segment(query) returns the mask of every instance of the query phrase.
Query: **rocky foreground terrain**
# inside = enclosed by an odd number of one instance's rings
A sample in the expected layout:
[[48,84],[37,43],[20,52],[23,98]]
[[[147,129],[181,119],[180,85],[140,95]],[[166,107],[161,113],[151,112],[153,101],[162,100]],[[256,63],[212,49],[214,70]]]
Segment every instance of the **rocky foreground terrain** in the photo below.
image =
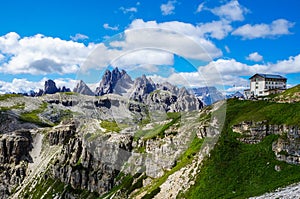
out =
[[[58,92],[32,97],[10,94],[0,96],[0,198],[208,198],[244,198],[261,195],[300,181],[300,146],[299,115],[295,114],[299,108],[299,103],[258,102],[242,101],[235,99],[219,101],[210,106],[204,107],[202,102],[184,88],[178,88],[168,83],[156,84],[145,76],[132,80],[125,72],[117,69],[105,73],[96,91],[92,91],[83,81],[79,82],[73,92]],[[286,198],[291,197],[297,193],[297,184],[285,189],[294,191],[291,195],[283,189],[283,195],[270,193],[261,197],[271,197],[276,196]],[[56,86],[48,82],[43,92],[47,92]]]

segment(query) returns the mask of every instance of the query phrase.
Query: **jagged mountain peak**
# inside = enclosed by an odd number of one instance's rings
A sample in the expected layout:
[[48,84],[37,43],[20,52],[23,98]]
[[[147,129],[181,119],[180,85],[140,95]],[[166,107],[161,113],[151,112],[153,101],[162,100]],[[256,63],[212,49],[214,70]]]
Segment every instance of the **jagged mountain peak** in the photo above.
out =
[[190,95],[190,94],[185,87],[181,87],[179,90],[179,95],[178,93],[179,96]]
[[58,92],[58,88],[56,86],[55,82],[53,80],[49,79],[50,80],[45,81],[44,88],[44,94],[53,94],[57,92]]
[[92,93],[92,91],[83,80],[80,80],[77,84],[75,88],[74,87],[73,91],[81,94],[88,95],[92,96],[95,95],[93,91]]
[[225,96],[215,87],[212,86],[208,87],[202,87],[189,89],[190,92],[194,94],[200,99],[207,105],[210,105],[218,101],[225,99]]
[[[129,99],[135,101],[148,105],[151,109],[156,110],[163,110],[167,112],[173,112],[194,110],[198,110],[203,107],[203,103],[192,94],[187,91],[184,87],[180,88],[168,82],[157,84],[150,78],[144,74],[133,81],[126,71],[116,68],[112,70],[106,70],[95,92],[96,93],[92,93],[88,87],[84,82],[80,81],[77,85],[74,91],[79,93],[84,94],[100,96],[107,94],[115,94],[120,95]],[[169,91],[167,92],[159,92],[161,91]]]
[[128,89],[132,86],[131,85],[133,82],[131,78],[126,72],[125,70],[121,70],[121,72],[117,67],[111,71],[110,70],[106,70],[99,84],[99,87],[96,88],[95,94],[99,96],[102,95],[111,93],[115,93],[119,94],[126,93],[127,89]]

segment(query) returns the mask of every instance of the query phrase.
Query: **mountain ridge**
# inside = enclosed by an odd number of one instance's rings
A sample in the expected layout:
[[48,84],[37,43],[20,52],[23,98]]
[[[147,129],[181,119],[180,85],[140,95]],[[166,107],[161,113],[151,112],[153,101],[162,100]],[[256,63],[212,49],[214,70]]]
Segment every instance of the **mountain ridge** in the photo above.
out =
[[[197,98],[183,87],[179,89],[179,88],[167,82],[159,84],[154,83],[151,78],[147,78],[145,74],[140,77],[138,77],[134,80],[127,74],[125,70],[119,70],[118,68],[114,68],[112,71],[106,70],[98,86],[94,92],[95,96],[103,96],[109,94],[114,94],[119,95],[138,102],[143,103],[149,106],[154,110],[163,110],[169,112],[174,112],[196,110],[200,110],[203,106],[202,101]],[[82,87],[83,81],[80,81],[75,88],[74,91],[79,91],[79,93],[83,94],[87,92],[90,93],[88,90],[90,90],[86,84],[84,87],[88,91],[81,90],[81,92],[78,88]],[[169,93],[162,93],[159,91],[168,91]]]
[[[54,198],[87,198],[96,199],[100,197],[115,198],[245,198],[261,195],[281,187],[300,181],[299,130],[300,112],[298,88],[288,90],[279,96],[293,96],[295,101],[287,103],[278,103],[272,99],[257,101],[228,99],[195,111],[168,112],[166,108],[171,108],[179,97],[183,100],[189,96],[185,88],[176,88],[167,84],[141,98],[145,103],[112,93],[101,96],[91,96],[74,93],[59,93],[43,95],[39,97],[29,97],[18,95],[0,95],[0,119],[1,123],[0,142],[0,198]],[[283,197],[294,196],[286,193]],[[221,119],[225,119],[223,128]],[[226,113],[226,118],[221,112]]]

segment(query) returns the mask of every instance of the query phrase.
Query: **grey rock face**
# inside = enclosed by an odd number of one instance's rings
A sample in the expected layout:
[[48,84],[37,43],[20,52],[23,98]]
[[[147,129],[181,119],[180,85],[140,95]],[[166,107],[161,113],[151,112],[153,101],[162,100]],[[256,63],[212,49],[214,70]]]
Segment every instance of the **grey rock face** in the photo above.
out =
[[144,100],[145,95],[149,94],[155,90],[156,89],[156,85],[154,83],[151,79],[147,79],[145,75],[141,76],[143,77],[136,78],[136,79],[134,82],[132,91],[130,97],[130,99],[140,102],[143,102]]
[[137,78],[134,83],[131,95],[130,94],[130,99],[143,103],[144,103],[148,106],[150,110],[154,111],[175,112],[183,111],[198,110],[203,107],[203,103],[192,94],[189,93],[184,87],[180,89],[177,87],[167,82],[160,84],[155,84],[151,79],[147,79],[147,78],[144,74],[141,78]]
[[29,152],[30,151],[32,146],[31,147],[32,140],[31,133],[27,130],[19,130],[17,131],[16,131],[11,134],[5,134],[1,136],[0,141],[0,163],[3,164],[15,164],[15,165],[19,164],[21,160],[26,160],[30,159]]
[[26,123],[19,121],[18,117],[19,116],[10,111],[6,112],[2,112],[0,115],[0,124],[1,122],[0,129],[0,136],[2,132],[3,134],[8,133],[15,131],[19,129],[29,129],[36,128],[36,125],[30,123]]
[[219,101],[225,99],[225,96],[214,87],[202,87],[198,88],[194,88],[190,89],[190,92],[194,93],[196,96],[197,97],[205,103],[203,104],[210,105],[214,103],[214,102]]
[[275,153],[277,159],[281,161],[284,161],[288,163],[293,164],[300,165],[300,140],[299,142],[300,134],[300,130],[298,126],[284,126],[285,132],[273,145],[272,148]]
[[38,96],[42,96],[44,92],[42,89],[38,89],[40,90],[36,93],[35,94],[34,96],[37,97]]
[[298,126],[278,125],[270,124],[266,121],[252,122],[254,121],[246,121],[232,127],[234,131],[243,135],[239,140],[245,143],[250,144],[255,144],[261,142],[263,138],[264,138],[268,135],[273,134],[280,135],[279,139],[273,143],[272,148],[278,160],[287,162],[287,163],[300,165],[300,140],[299,142],[300,134],[300,130]]
[[92,91],[81,79],[78,84],[76,86],[73,91],[84,95],[88,95],[93,96],[95,95],[93,91],[92,93]]
[[61,89],[60,87],[58,92],[71,92],[70,88],[66,88],[64,85]]
[[180,89],[174,86],[170,86],[170,84],[169,83],[165,83],[161,85],[157,85],[158,88],[162,88],[162,90],[158,90],[158,89],[152,92],[144,97],[145,98],[144,103],[148,105],[151,111],[152,110],[156,110],[168,112],[177,112],[184,111],[199,110],[203,107],[203,103],[197,98],[192,94],[189,93],[184,87]]
[[18,185],[22,182],[26,175],[26,171],[27,167],[25,162],[31,162],[32,158],[30,157],[29,152],[32,148],[32,144],[33,138],[32,140],[31,133],[27,130],[19,130],[13,132],[9,134],[4,134],[0,136],[0,163],[1,167],[0,174],[0,198],[8,198],[8,197],[14,186]]
[[249,144],[255,144],[261,142],[263,138],[264,138],[269,134],[271,133],[269,129],[269,126],[266,121],[252,122],[254,121],[245,121],[241,123],[236,125],[235,125],[232,127],[234,132],[237,132],[243,134],[241,135],[245,135],[243,137],[239,138],[239,141]]
[[120,69],[116,68],[112,71],[106,70],[99,85],[100,86],[96,88],[95,94],[98,96],[111,93],[121,94],[126,92],[126,90],[130,88],[133,82],[130,77],[124,70],[120,71],[118,70]]
[[[129,157],[132,149],[132,143],[133,137],[130,135],[124,135],[113,134],[111,135],[103,135],[93,140],[84,140],[77,138],[73,138],[69,140],[68,144],[64,145],[58,161],[56,161],[52,168],[53,177],[59,179],[63,182],[70,185],[76,189],[85,189],[91,192],[96,192],[102,195],[112,189],[115,184],[115,179],[119,172],[121,167]],[[69,162],[69,164],[65,164],[65,162]]]
[[66,144],[69,140],[69,139],[75,135],[76,128],[74,122],[71,122],[71,123],[63,125],[61,125],[57,126],[50,131],[49,131],[48,135],[50,147],[51,145]]
[[[71,91],[70,88],[66,88],[64,85],[62,88],[57,88],[55,82],[53,80],[49,79],[50,80],[45,81],[43,94],[54,94],[58,92],[69,92]],[[41,93],[41,89],[37,94],[36,92],[36,96],[40,96],[42,95]]]
[[45,81],[44,88],[44,94],[53,94],[57,92],[59,92],[59,90],[56,86],[55,82],[54,81],[49,79],[50,80]]
[[163,82],[165,83],[159,84],[157,86],[157,90],[170,91],[172,94],[177,95],[178,95],[179,91],[179,88],[173,85],[168,82]]

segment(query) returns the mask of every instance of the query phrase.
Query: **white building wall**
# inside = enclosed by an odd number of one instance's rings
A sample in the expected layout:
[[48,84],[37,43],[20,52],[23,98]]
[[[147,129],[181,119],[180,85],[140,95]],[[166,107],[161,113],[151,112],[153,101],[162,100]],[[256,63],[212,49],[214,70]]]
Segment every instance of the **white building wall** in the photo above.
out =
[[251,81],[250,85],[250,89],[251,93],[255,96],[263,96],[264,94],[265,86],[265,82],[263,78],[256,78],[256,80],[255,81]]

